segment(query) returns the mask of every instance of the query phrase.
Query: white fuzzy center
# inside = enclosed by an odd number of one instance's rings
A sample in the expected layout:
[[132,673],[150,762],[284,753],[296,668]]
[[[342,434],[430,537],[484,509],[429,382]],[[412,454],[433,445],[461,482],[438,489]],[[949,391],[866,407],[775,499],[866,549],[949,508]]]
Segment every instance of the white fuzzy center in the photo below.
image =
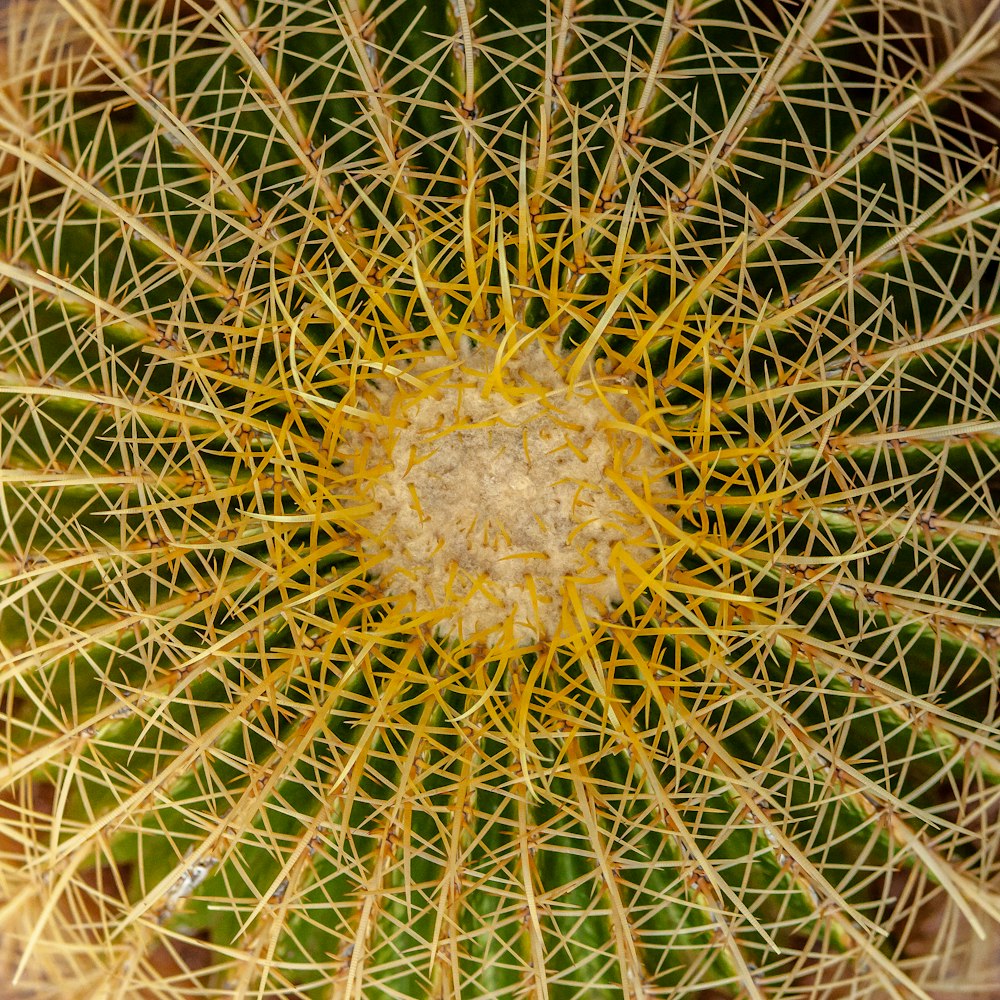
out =
[[506,628],[519,643],[556,635],[566,622],[603,614],[620,596],[616,568],[622,545],[638,563],[649,557],[649,546],[632,540],[645,535],[643,519],[617,483],[641,483],[642,466],[651,469],[657,460],[656,450],[632,431],[612,425],[628,422],[629,405],[620,386],[598,390],[589,380],[571,390],[539,349],[504,365],[504,391],[482,392],[493,359],[478,352],[442,374],[442,364],[414,366],[409,372],[433,385],[435,391],[419,393],[400,380],[401,390],[377,400],[380,415],[360,437],[367,438],[367,467],[382,470],[365,481],[377,509],[360,524],[368,556],[382,556],[377,568],[389,592],[411,597],[413,613],[431,612],[438,628],[463,639],[487,638]]

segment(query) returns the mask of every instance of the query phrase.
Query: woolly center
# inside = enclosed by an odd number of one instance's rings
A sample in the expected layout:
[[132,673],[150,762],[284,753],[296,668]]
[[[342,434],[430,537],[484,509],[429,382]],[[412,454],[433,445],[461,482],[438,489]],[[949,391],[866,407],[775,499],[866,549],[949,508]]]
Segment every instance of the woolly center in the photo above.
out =
[[359,525],[366,557],[376,564],[387,591],[411,600],[413,614],[427,613],[440,630],[464,640],[486,640],[503,631],[520,643],[556,637],[562,629],[580,627],[580,619],[602,614],[621,598],[618,576],[622,549],[639,563],[649,558],[646,523],[626,494],[641,489],[642,470],[653,468],[658,452],[628,427],[631,407],[621,386],[599,386],[590,378],[571,389],[539,348],[504,365],[500,384],[492,378],[493,356],[479,352],[451,364],[421,362],[396,381],[394,389],[367,400],[373,420],[367,420],[355,466],[374,509]]

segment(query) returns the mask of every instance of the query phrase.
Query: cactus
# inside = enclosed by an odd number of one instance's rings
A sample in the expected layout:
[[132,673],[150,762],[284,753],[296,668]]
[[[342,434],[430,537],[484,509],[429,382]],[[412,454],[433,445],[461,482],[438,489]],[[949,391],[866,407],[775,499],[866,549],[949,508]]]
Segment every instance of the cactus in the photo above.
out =
[[105,998],[698,998],[704,1000],[930,999],[998,922],[1000,398],[1000,191],[973,69],[997,42],[985,19],[944,57],[902,1],[458,0],[65,0],[75,39],[49,31],[37,51],[16,50],[0,112],[0,936],[13,983],[37,996]]

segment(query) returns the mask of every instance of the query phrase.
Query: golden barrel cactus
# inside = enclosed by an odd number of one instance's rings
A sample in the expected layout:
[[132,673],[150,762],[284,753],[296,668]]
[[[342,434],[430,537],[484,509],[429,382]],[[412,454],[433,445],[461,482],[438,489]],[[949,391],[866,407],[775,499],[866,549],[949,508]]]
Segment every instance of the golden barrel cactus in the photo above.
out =
[[928,44],[930,16],[895,0],[106,0],[65,0],[73,35],[50,29],[31,50],[14,39],[0,114],[0,932],[10,989],[57,998],[581,998],[929,1000],[959,970],[969,986],[971,942],[996,933],[1000,778],[998,496],[1000,461],[1000,186],[972,70],[997,42],[986,18],[946,56]]

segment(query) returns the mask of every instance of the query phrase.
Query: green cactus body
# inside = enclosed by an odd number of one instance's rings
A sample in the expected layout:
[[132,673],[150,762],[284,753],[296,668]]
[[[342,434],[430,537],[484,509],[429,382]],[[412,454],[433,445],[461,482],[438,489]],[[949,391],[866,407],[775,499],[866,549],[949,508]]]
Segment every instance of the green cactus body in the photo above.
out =
[[[968,934],[995,933],[998,779],[998,195],[964,79],[991,39],[982,31],[937,63],[890,2],[557,2],[81,0],[71,8],[90,54],[48,48],[17,72],[0,111],[0,667],[4,702],[0,765],[0,932],[16,981],[39,995],[138,998],[667,998],[928,1000]],[[932,907],[944,915],[924,948],[919,923]]]

